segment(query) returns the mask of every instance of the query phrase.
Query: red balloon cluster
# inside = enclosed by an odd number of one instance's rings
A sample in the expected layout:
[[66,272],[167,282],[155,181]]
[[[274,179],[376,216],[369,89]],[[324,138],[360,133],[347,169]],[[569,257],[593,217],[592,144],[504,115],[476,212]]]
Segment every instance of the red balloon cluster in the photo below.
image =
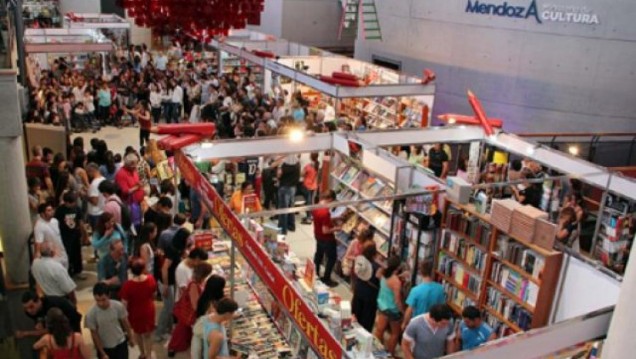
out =
[[263,0],[118,0],[119,5],[127,10],[127,14],[134,19],[136,25],[151,28],[157,32],[164,33],[169,33],[177,29],[182,29],[187,32],[195,34],[203,38],[205,33],[209,36],[227,34],[230,29],[240,29],[245,28],[247,24],[254,25],[260,25],[260,14],[263,10]]

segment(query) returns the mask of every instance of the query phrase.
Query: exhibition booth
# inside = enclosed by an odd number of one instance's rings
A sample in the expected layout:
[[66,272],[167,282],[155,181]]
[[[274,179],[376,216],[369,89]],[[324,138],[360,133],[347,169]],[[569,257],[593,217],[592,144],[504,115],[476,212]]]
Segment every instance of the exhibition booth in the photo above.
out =
[[[338,201],[330,205],[333,215],[343,216],[343,232],[338,235],[339,255],[361,228],[375,227],[374,241],[380,250],[379,264],[390,254],[401,256],[410,275],[406,290],[417,282],[414,273],[418,263],[427,260],[435,260],[435,279],[443,283],[449,304],[458,316],[465,305],[475,305],[486,313],[485,319],[503,339],[500,346],[525,332],[556,324],[565,332],[575,318],[616,304],[622,278],[611,270],[626,262],[625,251],[633,239],[633,233],[621,222],[633,212],[614,220],[617,203],[629,203],[635,200],[636,182],[577,158],[503,132],[488,137],[481,128],[470,126],[448,126],[423,129],[349,133],[316,134],[297,141],[284,137],[211,142],[188,146],[177,162],[182,176],[202,196],[225,233],[245,256],[253,271],[288,316],[280,327],[295,327],[313,350],[321,347],[321,343],[312,342],[315,330],[303,324],[309,314],[313,317],[323,309],[335,317],[346,318],[348,304],[332,292],[330,301],[322,308],[319,299],[324,287],[307,285],[304,272],[311,271],[311,264],[297,261],[274,223],[255,218],[315,208],[309,206],[243,215],[241,220],[231,211],[209,182],[190,161],[200,162],[215,159],[272,157],[317,152],[330,154],[322,158],[321,189],[329,188],[337,191]],[[514,181],[464,183],[451,176],[445,182],[383,149],[393,145],[448,143],[452,146],[469,146],[471,160],[478,169],[490,164],[484,154],[494,148],[512,157],[529,158],[554,171],[541,180],[543,187],[568,179],[577,179],[604,192],[604,198],[612,198],[611,203],[602,202],[597,211],[597,228],[591,254],[581,253],[555,242],[557,226],[551,213],[498,199],[490,193],[483,197],[483,190],[515,185]],[[345,352],[355,356],[356,340],[330,318],[324,328]],[[234,173],[224,181],[230,193],[248,176]],[[562,341],[563,348],[597,337],[582,338],[578,335]],[[591,286],[600,289],[585,296],[576,294]],[[364,344],[365,335],[357,328],[356,333]],[[377,343],[366,348],[379,351]],[[276,292],[290,286],[287,294]],[[260,251],[266,251],[270,255],[260,256]],[[299,310],[304,318],[299,321]]]
[[67,13],[64,17],[63,28],[76,29],[87,29],[99,31],[105,36],[112,41],[119,47],[125,47],[129,44],[131,24],[126,19],[114,14],[80,13]]
[[315,111],[331,107],[336,114],[325,120],[330,121],[341,118],[353,123],[362,118],[372,128],[427,127],[431,123],[430,115],[434,101],[435,87],[429,83],[430,79],[424,79],[408,76],[379,66],[327,52],[319,49],[257,33],[246,32],[243,38],[231,36],[223,41],[213,40],[210,44],[219,51],[220,73],[226,73],[251,74],[255,82],[262,85],[266,91],[279,87],[290,95],[299,90],[310,101],[310,109]]

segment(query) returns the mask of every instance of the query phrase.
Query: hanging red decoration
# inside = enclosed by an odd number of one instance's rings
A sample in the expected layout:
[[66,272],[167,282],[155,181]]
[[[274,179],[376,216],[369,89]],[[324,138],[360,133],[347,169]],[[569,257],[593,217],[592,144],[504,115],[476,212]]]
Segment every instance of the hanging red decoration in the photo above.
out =
[[260,17],[264,7],[264,0],[118,0],[119,4],[126,10],[129,16],[135,18],[135,23],[150,27],[157,33],[167,34],[177,29],[183,29],[190,33],[201,34],[203,30],[207,30],[207,36],[226,35],[230,29],[240,29],[245,28],[247,24],[254,25],[260,24]]

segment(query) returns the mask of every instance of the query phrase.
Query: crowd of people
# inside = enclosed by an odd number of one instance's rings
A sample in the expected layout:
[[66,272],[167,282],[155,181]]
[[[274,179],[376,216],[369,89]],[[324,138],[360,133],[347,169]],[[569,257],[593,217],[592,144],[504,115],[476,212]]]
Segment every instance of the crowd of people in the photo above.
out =
[[[300,92],[289,94],[276,85],[266,93],[250,72],[217,75],[215,59],[195,59],[192,51],[175,46],[168,52],[150,53],[145,46],[136,46],[118,54],[107,76],[78,70],[62,59],[56,60],[50,70],[40,71],[31,92],[31,105],[26,121],[62,125],[79,132],[109,126],[139,126],[139,148],[129,147],[122,153],[114,153],[103,139],[93,138],[88,149],[80,136],[75,139],[64,154],[34,145],[26,167],[29,205],[34,225],[34,258],[31,269],[40,294],[29,292],[23,297],[24,311],[36,321],[36,330],[17,333],[18,337],[39,337],[34,349],[43,349],[63,358],[89,357],[87,346],[80,336],[82,315],[77,311],[76,280],[85,280],[82,246],[91,246],[96,261],[98,282],[93,289],[94,305],[85,315],[83,327],[89,330],[98,358],[127,358],[129,346],[138,345],[141,358],[152,358],[153,342],[165,341],[170,355],[190,349],[193,358],[218,358],[230,356],[224,327],[237,309],[237,303],[225,296],[225,278],[212,273],[205,251],[192,246],[192,230],[209,227],[209,215],[195,191],[189,191],[185,182],[177,185],[170,179],[158,180],[153,170],[156,166],[148,152],[151,127],[155,124],[204,121],[216,123],[217,138],[248,138],[287,133],[292,127],[317,132],[354,129],[349,123],[335,121],[334,108],[324,103],[314,110]],[[420,267],[421,284],[402,294],[405,280],[400,258],[390,256],[384,269],[376,262],[377,251],[372,228],[358,230],[342,261],[343,273],[350,275],[353,292],[352,310],[358,322],[383,343],[393,355],[399,343],[405,358],[434,358],[462,349],[472,349],[495,337],[491,328],[481,320],[480,310],[471,306],[464,309],[460,325],[452,325],[452,310],[448,307],[443,287],[434,281],[432,263],[426,262]],[[320,154],[311,153],[308,160],[295,155],[275,157],[204,161],[195,163],[236,213],[258,212],[264,209],[293,207],[299,194],[306,204],[333,202],[337,197],[332,190],[319,194]],[[317,247],[314,258],[316,272],[329,287],[339,285],[332,277],[337,258],[335,234],[341,229],[327,208],[307,211],[299,223],[313,225]],[[445,179],[450,171],[451,153],[449,146],[437,143],[427,150],[420,146],[391,148],[392,153]],[[582,209],[574,197],[562,212],[558,238],[568,242],[582,218]],[[509,188],[509,194],[523,203],[536,204],[535,186]],[[519,179],[537,178],[539,169],[530,162],[519,168],[511,163],[511,173],[519,173]],[[276,216],[282,235],[296,230],[296,220],[293,213]],[[236,188],[226,183],[228,174],[241,174],[242,182]],[[466,161],[460,158],[457,175],[467,179]],[[189,205],[183,211],[176,200],[178,191]],[[488,167],[477,181],[493,181]],[[157,293],[163,304],[158,316],[154,308]],[[356,130],[365,130],[364,121],[355,124]]]
[[[83,264],[88,260],[96,259],[97,281],[93,289],[94,305],[85,315],[83,327],[90,331],[93,344],[99,358],[128,358],[128,347],[138,345],[141,358],[152,358],[153,342],[167,341],[169,356],[191,348],[195,321],[202,327],[195,339],[202,342],[194,344],[205,349],[206,357],[214,358],[228,356],[224,325],[237,309],[237,303],[225,296],[225,279],[212,271],[207,252],[193,246],[192,230],[203,225],[203,220],[192,217],[193,212],[176,211],[176,187],[172,180],[159,181],[153,169],[155,165],[142,147],[140,152],[129,146],[123,154],[114,155],[103,140],[92,139],[90,149],[85,149],[82,137],[73,140],[67,156],[36,145],[31,150],[31,160],[26,164],[29,206],[32,215],[34,230],[33,262],[31,268],[37,291],[26,293],[23,298],[24,311],[36,321],[35,330],[16,332],[18,338],[30,336],[40,338],[33,348],[48,351],[53,358],[91,358],[80,335],[82,314],[77,311],[76,282],[87,279]],[[158,318],[155,312],[155,300],[158,292],[163,303]],[[89,245],[95,258],[87,258],[81,249]],[[180,189],[188,190],[185,182]]]
[[[213,122],[217,125],[217,138],[245,138],[281,134],[294,127],[320,132],[334,131],[339,127],[345,130],[353,129],[352,124],[335,121],[335,111],[330,102],[310,106],[310,101],[299,92],[292,93],[275,84],[271,89],[263,89],[248,66],[242,74],[237,67],[230,73],[219,75],[217,69],[218,62],[213,52],[210,57],[201,57],[188,46],[182,47],[177,41],[171,50],[164,52],[150,52],[145,45],[131,47],[126,51],[118,51],[109,62],[110,69],[105,76],[100,69],[78,69],[64,58],[55,59],[50,69],[34,70],[30,88],[30,101],[33,105],[26,116],[26,122],[45,123],[64,126],[77,132],[91,130],[95,132],[103,126],[139,126],[140,147],[147,142],[150,128],[154,123]],[[358,130],[367,129],[363,118],[355,123]]]

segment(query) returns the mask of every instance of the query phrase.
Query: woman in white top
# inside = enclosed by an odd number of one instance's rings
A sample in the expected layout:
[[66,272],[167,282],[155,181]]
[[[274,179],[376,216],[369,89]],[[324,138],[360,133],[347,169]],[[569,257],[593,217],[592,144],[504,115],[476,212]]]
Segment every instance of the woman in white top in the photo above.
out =
[[151,107],[151,114],[154,124],[158,124],[160,119],[161,114],[162,96],[156,83],[150,83],[150,91],[149,100]]

